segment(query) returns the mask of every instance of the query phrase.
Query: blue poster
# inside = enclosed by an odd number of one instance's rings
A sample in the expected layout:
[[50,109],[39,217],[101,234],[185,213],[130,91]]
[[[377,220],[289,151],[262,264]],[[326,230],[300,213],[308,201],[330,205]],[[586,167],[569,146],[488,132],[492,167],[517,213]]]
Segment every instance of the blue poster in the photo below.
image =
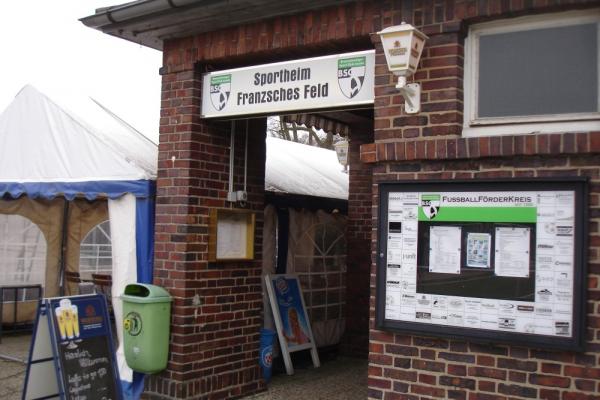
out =
[[303,304],[297,278],[288,278],[281,276],[272,279],[272,282],[282,324],[283,335],[287,342],[288,347],[292,349],[297,346],[304,345],[311,343],[310,335],[307,320],[307,316]]

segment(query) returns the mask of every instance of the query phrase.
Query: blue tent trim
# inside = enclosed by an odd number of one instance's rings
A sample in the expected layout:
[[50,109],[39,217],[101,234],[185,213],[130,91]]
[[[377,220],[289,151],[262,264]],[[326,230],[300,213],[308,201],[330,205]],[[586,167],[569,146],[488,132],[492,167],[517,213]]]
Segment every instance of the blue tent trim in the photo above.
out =
[[[154,229],[154,220],[156,185],[155,181],[143,180],[134,180],[132,181],[97,181],[75,182],[49,182],[15,183],[0,182],[0,198],[7,195],[13,198],[18,198],[24,195],[34,199],[38,198],[51,199],[61,196],[70,201],[74,199],[83,197],[89,200],[100,198],[115,199],[129,193],[136,197],[136,244],[137,280],[141,283],[152,283],[153,277]],[[145,375],[134,371],[133,376],[133,382],[120,381],[124,397],[128,400],[138,400],[143,392]]]
[[[140,283],[152,283],[153,279],[154,228],[154,220],[155,202],[154,198],[136,198],[136,248],[137,270],[137,281]],[[125,400],[139,400],[144,389],[145,374],[133,371],[133,382],[121,381],[121,388]]]
[[38,198],[51,199],[60,196],[64,196],[68,201],[78,197],[83,197],[89,200],[93,200],[97,198],[105,198],[116,199],[128,193],[132,194],[137,198],[149,198],[154,197],[156,190],[156,185],[154,181],[146,180],[132,180],[130,181],[95,181],[73,182],[29,182],[25,183],[13,182],[0,182],[0,197],[7,195],[13,198],[17,198],[24,195],[34,199]]
[[147,283],[151,284],[153,280],[153,265],[154,243],[154,227],[155,201],[153,197],[151,198],[136,198],[136,248],[137,270],[137,279],[139,283]]

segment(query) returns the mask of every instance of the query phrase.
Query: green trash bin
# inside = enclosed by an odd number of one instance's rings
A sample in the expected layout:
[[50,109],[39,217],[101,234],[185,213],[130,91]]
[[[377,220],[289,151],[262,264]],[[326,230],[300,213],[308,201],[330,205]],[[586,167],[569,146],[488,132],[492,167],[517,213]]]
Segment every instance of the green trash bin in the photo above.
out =
[[158,373],[167,367],[169,340],[171,297],[166,290],[158,286],[147,284],[136,283],[127,285],[121,298],[123,302],[123,323],[124,351],[127,364],[132,370],[144,373]]

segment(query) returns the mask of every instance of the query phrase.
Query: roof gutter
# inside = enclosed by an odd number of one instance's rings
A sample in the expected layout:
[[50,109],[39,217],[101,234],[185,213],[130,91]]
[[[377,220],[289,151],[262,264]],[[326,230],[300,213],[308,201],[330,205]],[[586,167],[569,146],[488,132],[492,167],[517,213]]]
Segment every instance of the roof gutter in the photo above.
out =
[[81,18],[80,21],[85,25],[91,28],[102,30],[105,26],[117,23],[121,23],[140,18],[151,16],[159,17],[164,14],[173,9],[204,2],[201,0],[140,0],[120,5],[102,8],[96,10],[95,14],[90,16]]

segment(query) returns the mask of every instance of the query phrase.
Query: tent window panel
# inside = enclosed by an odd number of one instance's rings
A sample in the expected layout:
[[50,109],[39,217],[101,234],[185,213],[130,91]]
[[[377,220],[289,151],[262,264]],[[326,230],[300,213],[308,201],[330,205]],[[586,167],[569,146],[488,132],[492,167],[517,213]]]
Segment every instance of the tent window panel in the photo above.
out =
[[[47,244],[45,238],[38,226],[28,219],[19,215],[4,215],[0,216],[0,281],[3,285],[13,286],[39,284],[45,285],[45,278]],[[20,291],[18,300],[23,301],[38,297],[29,291]],[[11,291],[4,291],[4,302],[15,301],[15,294]]]
[[304,249],[309,254],[294,254],[294,273],[298,274],[303,289],[306,305],[313,322],[333,320],[343,318],[345,305],[346,240],[344,232],[334,225],[325,223],[319,223],[309,227],[299,239],[313,243],[310,248]]
[[82,278],[87,279],[91,279],[92,274],[112,274],[112,245],[110,233],[110,225],[108,220],[95,226],[86,236],[83,240],[80,247],[80,262],[79,271]]

